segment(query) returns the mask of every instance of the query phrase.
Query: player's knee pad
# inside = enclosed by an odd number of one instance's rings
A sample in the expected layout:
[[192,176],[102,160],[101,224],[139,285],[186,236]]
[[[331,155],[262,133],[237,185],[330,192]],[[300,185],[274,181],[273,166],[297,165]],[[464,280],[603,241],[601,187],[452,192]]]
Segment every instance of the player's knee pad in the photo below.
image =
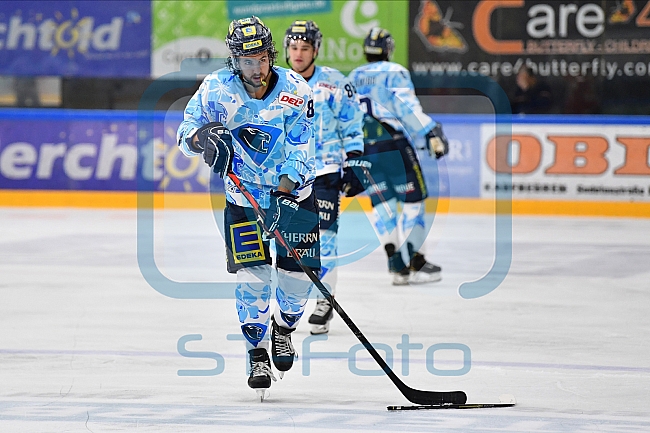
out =
[[369,219],[375,230],[382,245],[389,243],[399,244],[398,240],[397,221],[397,199],[392,199],[387,202],[383,202],[377,206],[373,207],[373,211],[369,214]]
[[407,244],[411,244],[416,250],[420,249],[424,243],[426,238],[425,204],[423,200],[419,202],[409,203],[403,203],[402,212],[399,225],[400,229]]
[[336,257],[337,251],[337,232],[330,230],[320,230],[320,237],[321,260],[326,260],[326,258]]
[[329,291],[333,294],[333,289],[337,279],[337,232],[330,230],[321,230],[320,234],[321,246],[321,266],[320,279],[326,286]]
[[272,271],[272,265],[260,265],[258,266],[254,266],[242,268],[237,271],[237,282],[248,282],[255,283],[262,282],[267,283],[271,281]]
[[239,321],[245,324],[249,323],[268,324],[269,316],[269,306],[271,294],[271,267],[267,265],[241,269],[237,273],[237,285],[235,293]]
[[337,236],[336,232],[329,230],[321,230],[320,233],[321,271],[321,277],[336,266],[337,252]]
[[276,290],[276,297],[280,311],[280,317],[275,315],[276,321],[280,321],[283,326],[293,329],[303,313],[313,284],[304,272],[295,272],[278,269],[278,286]]
[[402,230],[406,231],[414,228],[415,227],[425,227],[425,203],[422,201],[418,202],[410,203],[403,203],[402,209],[402,213],[400,217],[400,226]]

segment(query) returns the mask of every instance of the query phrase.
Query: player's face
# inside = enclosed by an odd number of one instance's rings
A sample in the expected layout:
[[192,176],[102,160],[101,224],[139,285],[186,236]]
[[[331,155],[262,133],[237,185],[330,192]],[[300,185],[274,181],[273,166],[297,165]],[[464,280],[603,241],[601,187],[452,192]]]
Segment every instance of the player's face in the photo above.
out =
[[270,60],[267,52],[266,52],[255,55],[238,57],[237,60],[243,76],[247,81],[258,87],[262,86],[262,81],[270,74]]
[[312,59],[314,58],[315,52],[314,47],[308,42],[301,40],[292,40],[289,45],[288,48],[289,61],[293,70],[300,73],[303,72],[311,66]]

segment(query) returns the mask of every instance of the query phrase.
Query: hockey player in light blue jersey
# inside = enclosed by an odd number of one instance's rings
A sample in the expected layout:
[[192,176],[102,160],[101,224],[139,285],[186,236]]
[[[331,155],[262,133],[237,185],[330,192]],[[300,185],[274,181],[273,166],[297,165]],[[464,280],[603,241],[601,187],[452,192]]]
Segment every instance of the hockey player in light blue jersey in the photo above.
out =
[[[273,65],[277,55],[270,31],[258,17],[253,17],[231,21],[226,39],[230,55],[227,61],[228,67],[214,72],[206,77],[185,108],[184,119],[178,129],[178,144],[183,153],[189,156],[199,155],[224,179],[226,196],[224,227],[228,271],[237,275],[236,302],[238,315],[249,353],[250,373],[248,384],[263,398],[274,377],[268,353],[268,333],[271,340],[271,358],[281,377],[293,364],[295,354],[290,335],[295,330],[304,311],[312,284],[295,260],[280,245],[276,243],[277,286],[275,290],[278,306],[271,318],[270,307],[272,272],[269,242],[275,229],[279,229],[300,256],[301,262],[316,272],[320,271],[320,258],[318,211],[313,186],[316,170],[313,130],[314,104],[311,89],[297,73]],[[264,224],[269,230],[263,234],[250,204],[227,176],[230,171],[237,176],[266,212]]]
[[[351,197],[365,190],[362,180],[355,176],[351,165],[359,161],[364,149],[363,136],[363,113],[360,109],[354,88],[343,74],[332,68],[315,65],[322,38],[322,34],[313,20],[298,20],[293,22],[285,32],[284,46],[287,63],[308,82],[314,93],[314,124],[316,151],[316,178],[314,186],[319,206],[322,269],[321,278],[333,297],[336,291],[337,271],[336,266],[338,221],[341,190],[346,196]],[[333,314],[333,308],[328,299],[319,294],[315,310],[309,318],[312,334],[320,334],[329,332],[329,324]]]
[[[423,142],[423,147],[428,148],[430,155],[439,158],[448,152],[448,144],[441,125],[433,120],[423,112],[408,71],[400,65],[389,60],[394,48],[394,40],[386,29],[372,28],[364,41],[364,52],[368,63],[353,70],[348,77],[359,93],[360,101],[366,112],[364,119],[365,155],[372,163],[371,184],[368,190],[373,206],[374,225],[388,257],[389,270],[393,276],[393,284],[399,285],[437,281],[441,279],[441,268],[426,261],[422,252],[426,236],[424,215],[425,211],[424,201],[427,197],[427,191],[414,143]],[[402,253],[402,245],[405,241],[408,259],[405,263]],[[402,203],[402,213],[398,214],[397,203]]]

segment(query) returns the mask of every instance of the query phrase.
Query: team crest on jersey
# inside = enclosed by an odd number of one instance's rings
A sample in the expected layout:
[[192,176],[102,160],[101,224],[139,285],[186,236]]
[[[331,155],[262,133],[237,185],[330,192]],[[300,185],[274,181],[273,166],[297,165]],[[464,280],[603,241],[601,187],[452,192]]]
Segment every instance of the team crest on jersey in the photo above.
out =
[[242,146],[245,151],[255,164],[261,166],[270,154],[278,138],[282,134],[280,129],[267,125],[261,125],[245,124],[231,131],[233,135]]
[[260,153],[267,154],[269,151],[269,146],[271,138],[271,135],[259,129],[251,127],[246,127],[239,129],[237,134],[240,141],[250,148]]
[[298,96],[294,94],[287,92],[281,92],[278,97],[279,104],[292,108],[297,109],[301,108],[304,103],[304,98]]

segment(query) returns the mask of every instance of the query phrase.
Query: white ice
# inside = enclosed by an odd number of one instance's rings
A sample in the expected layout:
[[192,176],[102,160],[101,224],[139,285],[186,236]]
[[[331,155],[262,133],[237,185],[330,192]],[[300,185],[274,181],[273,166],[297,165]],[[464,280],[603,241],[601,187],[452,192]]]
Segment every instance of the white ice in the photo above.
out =
[[[351,352],[358,341],[339,317],[334,318],[328,340],[311,342],[311,352],[334,354],[310,361],[307,375],[304,343],[310,337],[306,319],[292,337],[301,357],[284,379],[272,385],[269,398],[261,404],[246,383],[244,351],[233,299],[178,299],[161,294],[147,283],[138,265],[138,216],[135,210],[95,210],[0,208],[0,432],[97,432],[120,431],[167,432],[320,432],[324,431],[607,432],[650,431],[650,344],[650,219],[514,216],[512,223],[512,260],[505,280],[490,294],[470,301],[458,295],[460,283],[481,279],[491,268],[495,253],[495,217],[454,214],[437,216],[427,241],[428,258],[443,267],[443,281],[426,286],[392,287],[382,251],[378,249],[357,262],[341,267],[337,300],[370,341],[391,352],[393,370],[410,387],[425,390],[465,390],[469,402],[497,402],[500,394],[514,394],[518,403],[514,408],[388,412],[385,406],[410,404],[385,375],[370,376],[359,371],[378,371],[377,365],[363,349],[351,360],[333,355]],[[223,243],[210,211],[156,211],[152,225],[154,242],[140,252],[152,250],[157,268],[166,280],[186,284],[184,295],[191,298],[197,283],[232,282],[225,270]],[[343,249],[355,244],[361,214],[347,213],[342,223]],[[402,351],[397,347],[405,336],[422,350],[411,349],[409,362],[402,363]],[[183,336],[195,336],[184,347],[198,357],[180,356],[177,345]],[[457,349],[436,350],[434,359],[427,361],[427,349],[446,342]],[[462,346],[471,369],[464,375],[440,375],[464,369]],[[223,371],[215,375],[214,353],[223,357]],[[179,370],[205,371],[205,376],[181,376]],[[313,298],[305,314],[313,311]]]

